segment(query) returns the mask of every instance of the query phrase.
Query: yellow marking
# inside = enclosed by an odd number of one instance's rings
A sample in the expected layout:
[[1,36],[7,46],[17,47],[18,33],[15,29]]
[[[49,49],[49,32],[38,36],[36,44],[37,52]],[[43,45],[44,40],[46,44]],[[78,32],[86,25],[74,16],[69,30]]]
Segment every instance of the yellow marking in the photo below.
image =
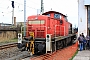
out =
[[30,50],[32,53],[33,54],[34,54],[34,32],[29,32],[30,36],[32,36],[33,38],[33,40],[30,40]]

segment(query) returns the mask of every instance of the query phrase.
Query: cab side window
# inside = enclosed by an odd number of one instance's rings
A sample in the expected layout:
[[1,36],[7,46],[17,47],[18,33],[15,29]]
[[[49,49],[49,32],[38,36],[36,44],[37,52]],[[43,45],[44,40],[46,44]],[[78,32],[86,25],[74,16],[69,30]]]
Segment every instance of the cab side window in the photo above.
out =
[[50,14],[48,14],[46,15],[50,17]]

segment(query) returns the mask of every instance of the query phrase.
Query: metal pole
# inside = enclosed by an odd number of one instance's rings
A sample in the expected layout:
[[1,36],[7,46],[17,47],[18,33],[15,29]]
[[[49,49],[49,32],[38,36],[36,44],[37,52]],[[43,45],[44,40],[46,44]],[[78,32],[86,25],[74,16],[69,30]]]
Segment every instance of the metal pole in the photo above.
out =
[[12,24],[13,26],[14,16],[14,1],[10,1],[12,2]]
[[25,33],[26,30],[26,26],[25,28],[26,22],[26,0],[24,0],[24,36],[26,36],[26,31]]
[[14,16],[14,8],[12,8],[12,24],[13,26]]
[[44,13],[44,9],[43,0],[41,0],[41,14]]

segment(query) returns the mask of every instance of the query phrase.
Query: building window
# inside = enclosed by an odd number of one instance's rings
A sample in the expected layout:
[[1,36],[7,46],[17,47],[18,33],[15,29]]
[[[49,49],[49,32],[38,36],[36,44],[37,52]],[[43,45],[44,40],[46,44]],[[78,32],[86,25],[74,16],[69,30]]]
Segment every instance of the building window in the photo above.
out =
[[86,34],[90,36],[90,6],[88,6],[88,12],[87,10],[88,17],[87,15],[88,20],[87,21],[88,26],[87,27],[87,31],[88,33]]
[[90,6],[88,6],[88,27],[90,30]]

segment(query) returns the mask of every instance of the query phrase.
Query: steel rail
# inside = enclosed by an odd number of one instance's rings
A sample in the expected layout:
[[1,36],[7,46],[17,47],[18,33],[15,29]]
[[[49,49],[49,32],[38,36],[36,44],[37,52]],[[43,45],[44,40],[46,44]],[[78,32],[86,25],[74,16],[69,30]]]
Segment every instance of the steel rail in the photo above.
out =
[[16,47],[17,45],[17,43],[11,43],[9,44],[1,45],[0,48],[0,50],[7,49],[7,48]]

